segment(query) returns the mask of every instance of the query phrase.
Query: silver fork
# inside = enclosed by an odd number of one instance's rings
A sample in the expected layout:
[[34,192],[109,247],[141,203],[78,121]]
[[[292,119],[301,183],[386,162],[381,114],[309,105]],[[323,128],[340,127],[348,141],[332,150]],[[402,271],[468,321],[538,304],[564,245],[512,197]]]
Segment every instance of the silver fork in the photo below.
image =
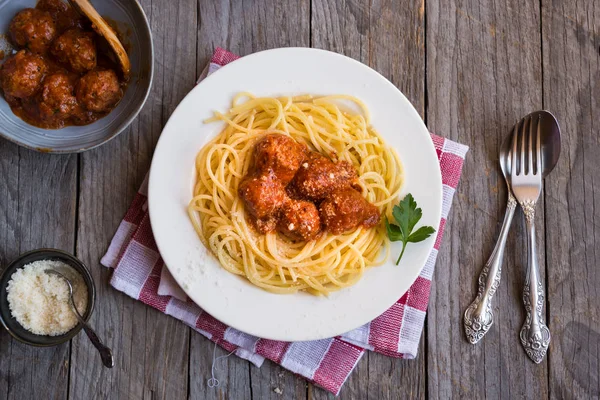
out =
[[[550,333],[548,328],[545,324],[543,315],[544,291],[540,276],[537,259],[534,217],[535,217],[535,206],[542,188],[541,124],[538,117],[533,118],[529,117],[522,121],[519,128],[515,126],[513,135],[512,152],[511,182],[513,192],[523,211],[526,222],[528,241],[528,247],[527,260],[528,264],[523,295],[523,300],[526,311],[526,320],[520,332],[521,343],[529,357],[536,363],[540,363],[546,354],[550,340]],[[522,144],[518,150],[518,141]],[[535,135],[535,144],[532,142]]]

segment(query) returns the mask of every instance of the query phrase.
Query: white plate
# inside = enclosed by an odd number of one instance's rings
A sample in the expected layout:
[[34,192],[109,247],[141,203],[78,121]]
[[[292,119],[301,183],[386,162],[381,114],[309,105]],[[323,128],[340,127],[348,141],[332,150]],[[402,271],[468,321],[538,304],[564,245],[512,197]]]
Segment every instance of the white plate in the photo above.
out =
[[271,294],[226,271],[202,244],[188,219],[187,210],[195,178],[194,161],[199,150],[224,127],[222,123],[202,123],[216,111],[227,111],[234,95],[242,91],[248,91],[260,96],[272,96],[306,94],[352,94],[364,101],[372,113],[372,123],[388,144],[398,151],[405,173],[402,195],[412,193],[424,213],[420,224],[437,227],[440,221],[442,198],[442,182],[437,156],[427,129],[417,112],[401,92],[377,72],[354,60],[332,52],[305,48],[282,48],[255,53],[229,64],[200,83],[187,95],[174,112],[163,130],[153,158],[149,183],[149,210],[153,231],[160,253],[174,278],[193,301],[218,320],[248,334],[275,340],[298,341],[321,339],[341,334],[363,325],[383,313],[405,293],[421,271],[434,244],[435,235],[423,242],[409,245],[399,266],[394,265],[402,245],[397,242],[393,244],[390,258],[385,265],[367,270],[362,279],[354,286],[337,292],[326,298],[301,293],[290,295]]

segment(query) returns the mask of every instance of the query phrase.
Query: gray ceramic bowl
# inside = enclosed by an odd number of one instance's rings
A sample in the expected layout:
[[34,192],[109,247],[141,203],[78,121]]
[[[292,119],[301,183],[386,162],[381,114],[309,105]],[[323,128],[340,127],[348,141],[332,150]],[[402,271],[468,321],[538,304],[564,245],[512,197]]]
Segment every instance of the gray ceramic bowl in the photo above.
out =
[[[116,136],[128,126],[138,114],[148,97],[152,83],[153,69],[153,47],[150,26],[140,4],[135,0],[91,0],[94,6],[102,16],[107,17],[116,22],[119,29],[125,36],[124,41],[130,58],[132,76],[124,97],[115,109],[108,115],[89,125],[83,126],[72,126],[56,130],[46,130],[29,125],[14,115],[4,98],[0,95],[0,136],[12,141],[20,145],[37,151],[53,153],[73,153],[88,150],[105,143]],[[5,34],[12,19],[17,12],[28,7],[35,7],[36,0],[0,0],[0,50],[5,50],[6,56],[10,54]]]
[[60,250],[54,249],[37,249],[23,254],[7,266],[0,275],[0,322],[14,338],[24,343],[35,346],[43,347],[54,346],[68,341],[78,334],[82,327],[80,323],[65,334],[57,336],[46,336],[33,334],[22,327],[12,315],[9,308],[6,288],[14,272],[18,269],[32,262],[42,260],[56,260],[64,262],[72,267],[81,274],[88,288],[88,307],[83,317],[87,322],[92,314],[95,302],[95,287],[93,279],[87,267],[80,261],[70,254]]

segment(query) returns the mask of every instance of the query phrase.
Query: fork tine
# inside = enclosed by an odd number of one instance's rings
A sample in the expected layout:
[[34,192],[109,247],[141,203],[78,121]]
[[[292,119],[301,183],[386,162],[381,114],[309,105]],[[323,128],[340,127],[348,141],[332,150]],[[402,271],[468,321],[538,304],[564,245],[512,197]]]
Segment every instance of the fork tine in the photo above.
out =
[[525,142],[527,134],[527,123],[531,123],[530,119],[527,116],[523,121],[523,123],[521,127],[521,140],[520,163],[519,174],[524,176],[525,172]]
[[520,126],[521,122],[521,121],[516,124],[515,125],[513,129],[512,144],[511,165],[511,177],[515,177],[517,174],[517,149],[518,131],[519,133],[518,127]]
[[528,161],[528,169],[527,173],[528,175],[532,175],[534,174],[533,167],[533,156],[534,152],[533,145],[534,129],[534,125],[538,122],[537,118],[531,117],[529,122],[529,130],[528,141],[529,143],[527,151]]
[[541,115],[538,119],[537,131],[536,138],[536,172],[537,174],[541,174],[543,173],[542,168],[542,162],[541,157],[542,159],[541,150]]

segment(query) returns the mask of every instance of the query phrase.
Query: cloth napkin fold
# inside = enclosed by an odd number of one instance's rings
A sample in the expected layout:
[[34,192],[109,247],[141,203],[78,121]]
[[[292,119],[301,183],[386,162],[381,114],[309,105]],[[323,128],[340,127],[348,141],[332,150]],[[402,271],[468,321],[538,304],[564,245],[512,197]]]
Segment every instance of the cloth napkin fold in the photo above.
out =
[[[176,283],[161,259],[152,233],[147,205],[147,176],[133,201],[101,261],[103,265],[114,269],[110,283],[116,289],[159,310],[180,320],[222,347],[260,367],[266,357],[274,362],[337,395],[349,375],[366,350],[376,351],[388,356],[411,359],[416,357],[425,318],[434,267],[454,193],[460,178],[463,163],[468,147],[438,136],[431,134],[440,165],[443,185],[443,201],[442,214],[434,247],[420,275],[412,286],[391,308],[369,323],[343,335],[328,339],[305,342],[283,342],[264,339],[245,334],[220,322],[205,312],[190,300]],[[239,57],[218,47],[198,81]]]

